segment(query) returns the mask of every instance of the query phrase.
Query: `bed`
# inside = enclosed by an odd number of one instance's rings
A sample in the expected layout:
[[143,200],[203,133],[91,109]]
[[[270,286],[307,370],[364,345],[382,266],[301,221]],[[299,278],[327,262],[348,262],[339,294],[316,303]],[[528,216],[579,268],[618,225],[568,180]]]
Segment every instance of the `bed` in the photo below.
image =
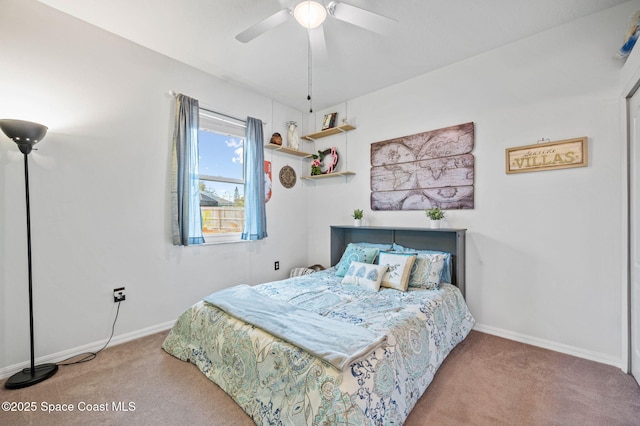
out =
[[[211,380],[220,386],[258,425],[401,425],[433,379],[437,370],[451,350],[466,337],[475,322],[464,300],[464,253],[465,229],[442,229],[332,226],[331,231],[331,268],[314,273],[254,286],[242,285],[216,292],[189,308],[181,315],[163,343],[164,350],[181,360],[193,363]],[[447,280],[428,289],[411,286],[401,289],[397,285],[427,283],[436,276]],[[353,254],[372,256],[377,249],[375,260],[354,258]],[[418,275],[418,263],[430,271],[430,275]],[[374,288],[379,274],[387,287]],[[402,264],[391,272],[396,261]]]

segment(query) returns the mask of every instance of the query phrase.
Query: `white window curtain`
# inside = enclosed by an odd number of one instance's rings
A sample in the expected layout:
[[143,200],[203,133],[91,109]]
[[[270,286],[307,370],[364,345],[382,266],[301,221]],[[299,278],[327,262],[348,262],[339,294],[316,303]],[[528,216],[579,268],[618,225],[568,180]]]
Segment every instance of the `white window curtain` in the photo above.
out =
[[173,139],[172,162],[172,232],[174,245],[191,245],[204,243],[204,238],[202,232],[202,221],[200,205],[198,158],[199,105],[197,100],[178,93],[176,97],[174,134]]

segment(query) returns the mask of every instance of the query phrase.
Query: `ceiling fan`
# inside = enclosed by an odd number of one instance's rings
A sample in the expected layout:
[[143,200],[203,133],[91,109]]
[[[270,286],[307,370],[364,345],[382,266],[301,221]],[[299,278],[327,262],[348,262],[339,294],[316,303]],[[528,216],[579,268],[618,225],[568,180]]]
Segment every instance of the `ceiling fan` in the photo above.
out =
[[397,21],[370,11],[338,1],[330,1],[326,5],[315,1],[306,0],[297,3],[293,9],[283,9],[250,27],[236,35],[236,39],[243,43],[247,43],[264,33],[282,24],[293,16],[298,23],[309,30],[309,40],[313,50],[316,54],[326,52],[324,33],[322,24],[328,15],[337,19],[377,33],[384,34],[390,31]]

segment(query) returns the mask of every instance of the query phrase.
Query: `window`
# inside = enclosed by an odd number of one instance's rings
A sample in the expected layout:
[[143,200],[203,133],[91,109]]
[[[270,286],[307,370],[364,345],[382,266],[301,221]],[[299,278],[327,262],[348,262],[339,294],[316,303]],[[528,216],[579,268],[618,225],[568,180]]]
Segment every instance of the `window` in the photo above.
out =
[[244,198],[245,190],[243,157],[244,151],[245,130],[244,123],[236,120],[228,118],[200,109],[199,150],[200,202],[202,216],[202,229],[206,242],[240,241],[244,226]]

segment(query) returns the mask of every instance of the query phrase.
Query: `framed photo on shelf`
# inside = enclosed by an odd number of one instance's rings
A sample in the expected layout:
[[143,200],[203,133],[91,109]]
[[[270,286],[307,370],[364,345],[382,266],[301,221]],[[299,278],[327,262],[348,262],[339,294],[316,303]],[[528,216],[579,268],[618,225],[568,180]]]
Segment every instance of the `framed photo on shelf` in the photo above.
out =
[[323,127],[322,125],[322,130],[326,130],[335,127],[337,115],[337,111],[333,113],[327,114],[324,116]]

